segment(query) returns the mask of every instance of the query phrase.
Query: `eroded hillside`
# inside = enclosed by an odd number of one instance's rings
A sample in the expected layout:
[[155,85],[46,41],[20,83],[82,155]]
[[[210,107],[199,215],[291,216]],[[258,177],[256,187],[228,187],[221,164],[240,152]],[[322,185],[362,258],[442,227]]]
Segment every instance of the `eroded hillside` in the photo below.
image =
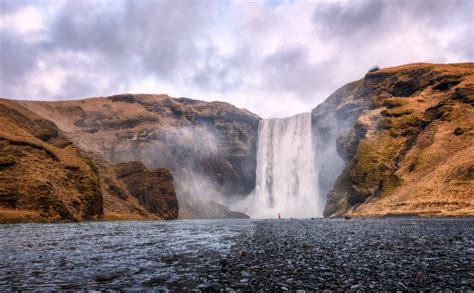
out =
[[346,164],[327,197],[325,216],[340,216],[345,214],[355,216],[412,215],[474,215],[474,63],[446,65],[416,64],[384,69],[367,74],[362,80],[349,84],[337,91],[313,111],[313,123],[324,138],[335,141],[339,155],[345,160]]
[[94,98],[85,100],[56,102],[18,102],[25,107],[53,121],[76,144],[83,149],[100,154],[107,160],[114,163],[129,161],[140,161],[150,168],[164,167],[171,170],[174,177],[180,204],[181,217],[212,218],[225,212],[225,206],[219,213],[215,211],[216,206],[213,201],[224,195],[222,201],[226,198],[241,198],[250,193],[255,185],[256,148],[259,117],[247,111],[222,102],[206,102],[182,98],[171,98],[165,95],[118,95],[104,98]]
[[137,192],[127,184],[119,170],[120,166],[114,166],[91,153],[83,151],[77,147],[49,120],[24,108],[14,101],[0,100],[0,222],[15,222],[38,221],[45,222],[113,219],[172,219],[178,216],[178,206],[170,173],[166,170],[161,169],[153,171],[148,170],[140,163],[134,163],[142,167],[133,172],[143,180],[151,180],[148,189],[153,190],[153,194]]
[[[249,196],[255,186],[256,153],[259,117],[247,111],[222,102],[205,102],[162,95],[126,95],[73,101],[47,102],[0,100],[0,221],[73,221],[103,219],[173,219],[179,216],[183,218],[221,218],[246,216],[221,205]],[[312,111],[312,126],[316,138],[319,190],[327,199],[324,216],[447,215],[474,215],[474,63],[448,65],[413,64],[370,72],[362,79],[343,86]]]

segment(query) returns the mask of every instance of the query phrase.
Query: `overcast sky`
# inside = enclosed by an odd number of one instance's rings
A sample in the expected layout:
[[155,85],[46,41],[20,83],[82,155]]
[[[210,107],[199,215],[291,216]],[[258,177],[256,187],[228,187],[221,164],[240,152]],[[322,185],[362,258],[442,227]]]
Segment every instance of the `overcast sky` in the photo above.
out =
[[265,118],[286,116],[311,110],[336,89],[351,81],[362,78],[368,68],[376,64],[383,67],[415,62],[469,62],[474,60],[474,0],[310,1],[206,1],[190,0],[146,1],[116,1],[58,0],[42,1],[0,0],[0,97],[18,99],[61,100],[110,95],[121,93],[164,93],[174,97],[187,97],[196,99],[225,101],[247,109]]

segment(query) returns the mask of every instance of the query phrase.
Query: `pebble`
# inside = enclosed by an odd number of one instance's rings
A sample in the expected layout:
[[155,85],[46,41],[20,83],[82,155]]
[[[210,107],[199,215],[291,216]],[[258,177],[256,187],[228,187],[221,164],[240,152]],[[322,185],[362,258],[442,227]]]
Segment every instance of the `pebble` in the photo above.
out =
[[[316,291],[327,292],[352,290],[357,292],[366,290],[375,291],[397,290],[402,291],[427,291],[431,290],[474,291],[474,235],[474,226],[472,220],[396,218],[398,219],[373,219],[327,220],[256,221],[254,233],[240,238],[226,259],[220,260],[220,269],[213,272],[216,281],[226,288],[237,290],[261,292],[276,291],[309,292]],[[226,267],[232,268],[229,273],[223,272]],[[456,237],[456,241],[448,241]]]

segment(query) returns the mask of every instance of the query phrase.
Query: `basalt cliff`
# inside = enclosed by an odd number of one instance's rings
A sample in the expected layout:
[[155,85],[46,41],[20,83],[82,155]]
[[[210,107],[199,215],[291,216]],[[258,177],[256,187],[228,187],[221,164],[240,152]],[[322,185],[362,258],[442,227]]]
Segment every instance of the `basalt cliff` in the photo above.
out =
[[[67,221],[124,219],[224,218],[247,217],[242,213],[232,211],[232,203],[251,194],[255,186],[256,152],[260,117],[247,111],[222,102],[206,102],[163,95],[146,95],[124,94],[82,100],[51,102],[0,100],[0,222],[31,221]],[[328,217],[406,215],[474,215],[474,63],[441,65],[413,64],[370,72],[362,79],[348,84],[339,89],[313,110],[311,120],[317,149],[316,163],[321,171],[318,179],[320,192],[326,199],[324,215]]]

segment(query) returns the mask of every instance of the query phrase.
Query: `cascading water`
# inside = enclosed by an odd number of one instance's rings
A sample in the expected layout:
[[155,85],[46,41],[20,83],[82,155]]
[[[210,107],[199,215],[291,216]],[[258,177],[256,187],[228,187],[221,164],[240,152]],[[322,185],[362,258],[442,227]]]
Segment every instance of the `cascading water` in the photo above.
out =
[[253,203],[250,212],[253,217],[262,218],[274,218],[279,214],[285,218],[293,217],[298,218],[321,217],[323,208],[323,203],[320,197],[318,187],[318,170],[315,160],[316,151],[311,124],[311,113],[304,113],[287,118],[262,120],[259,125],[259,134],[257,152],[256,186]]

